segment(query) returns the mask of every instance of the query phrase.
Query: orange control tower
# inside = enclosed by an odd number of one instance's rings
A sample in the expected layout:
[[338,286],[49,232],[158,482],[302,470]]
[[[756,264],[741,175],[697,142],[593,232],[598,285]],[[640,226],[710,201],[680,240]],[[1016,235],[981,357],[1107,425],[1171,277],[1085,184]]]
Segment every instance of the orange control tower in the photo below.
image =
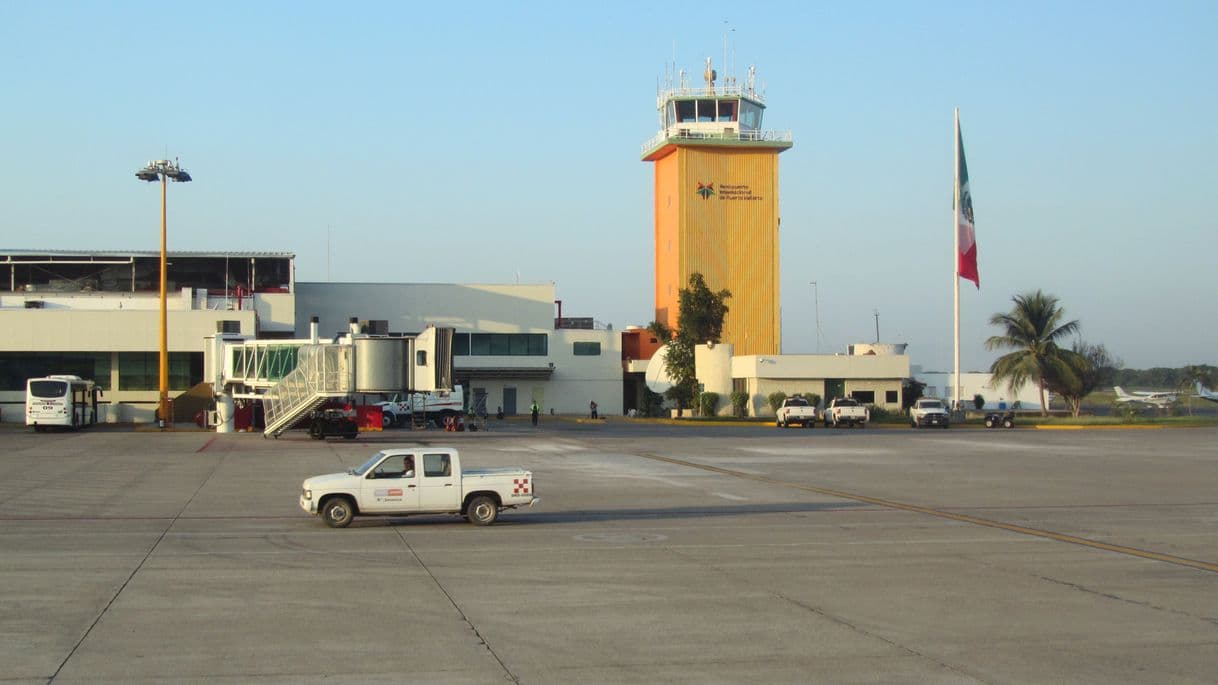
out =
[[764,97],[755,87],[755,69],[751,67],[744,87],[729,77],[716,86],[716,73],[708,57],[702,87],[689,87],[683,70],[657,94],[660,132],[643,145],[642,160],[655,163],[655,319],[677,328],[679,289],[687,287],[690,273],[702,273],[712,292],[726,288],[732,292],[722,340],[734,345],[735,354],[780,354],[778,210],[778,154],[793,145],[791,133],[762,130]]

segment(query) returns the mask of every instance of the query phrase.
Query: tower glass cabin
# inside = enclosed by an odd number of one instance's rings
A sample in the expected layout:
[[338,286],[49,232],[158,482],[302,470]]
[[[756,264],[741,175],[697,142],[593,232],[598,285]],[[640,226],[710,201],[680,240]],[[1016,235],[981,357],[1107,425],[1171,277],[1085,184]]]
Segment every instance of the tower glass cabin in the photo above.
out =
[[701,273],[712,291],[731,290],[722,342],[733,343],[735,354],[780,354],[778,207],[778,154],[793,146],[791,132],[763,130],[764,96],[754,88],[755,74],[751,67],[746,86],[740,87],[730,78],[718,86],[708,58],[705,87],[688,87],[683,71],[677,84],[661,90],[657,98],[661,131],[643,145],[642,160],[654,163],[655,303],[656,319],[676,329],[679,310],[679,293],[693,273]]

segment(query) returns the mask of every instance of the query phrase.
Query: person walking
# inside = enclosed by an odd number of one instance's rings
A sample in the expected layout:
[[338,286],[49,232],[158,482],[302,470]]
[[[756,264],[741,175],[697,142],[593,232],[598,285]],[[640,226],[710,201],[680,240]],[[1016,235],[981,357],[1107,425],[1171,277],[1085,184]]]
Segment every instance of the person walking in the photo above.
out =
[[598,419],[598,404],[594,401],[590,401],[590,415],[591,419]]
[[538,403],[534,400],[531,406],[531,418],[533,427],[538,425],[539,408]]

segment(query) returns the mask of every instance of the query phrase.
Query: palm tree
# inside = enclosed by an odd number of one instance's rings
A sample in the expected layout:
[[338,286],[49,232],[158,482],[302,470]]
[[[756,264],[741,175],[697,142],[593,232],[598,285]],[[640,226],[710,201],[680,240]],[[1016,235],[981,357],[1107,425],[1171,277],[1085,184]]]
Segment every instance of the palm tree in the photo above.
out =
[[[1183,368],[1177,388],[1182,394],[1191,391],[1198,382],[1208,387],[1213,385],[1215,378],[1214,367],[1206,365],[1188,365]],[[1192,399],[1194,395],[1186,395],[1188,399],[1189,414],[1193,415],[1193,404]]]
[[1079,331],[1079,323],[1076,319],[1062,324],[1065,313],[1058,305],[1058,298],[1038,291],[1017,295],[1012,298],[1015,305],[1009,313],[992,315],[990,324],[1003,328],[1003,334],[990,337],[986,342],[986,347],[991,350],[1010,348],[1016,350],[1002,356],[993,363],[990,370],[996,382],[1006,381],[1012,392],[1033,378],[1038,384],[1042,416],[1048,416],[1045,394],[1046,384],[1053,379],[1073,377],[1074,372],[1063,358],[1064,354],[1057,341]]

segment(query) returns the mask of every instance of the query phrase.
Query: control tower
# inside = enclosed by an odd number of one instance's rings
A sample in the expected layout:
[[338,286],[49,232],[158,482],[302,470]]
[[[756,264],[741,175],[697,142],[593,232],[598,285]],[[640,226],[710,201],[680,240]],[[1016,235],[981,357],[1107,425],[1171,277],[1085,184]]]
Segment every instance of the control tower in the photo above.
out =
[[702,87],[689,87],[684,69],[678,73],[676,84],[670,79],[656,96],[661,130],[642,146],[642,160],[655,163],[655,318],[675,329],[679,315],[678,296],[693,272],[702,273],[710,290],[731,290],[722,342],[734,344],[735,355],[780,354],[778,207],[778,154],[793,146],[791,133],[763,130],[764,95],[755,88],[755,69],[750,66],[746,83],[741,87],[730,77],[716,85],[717,73],[708,57]]

